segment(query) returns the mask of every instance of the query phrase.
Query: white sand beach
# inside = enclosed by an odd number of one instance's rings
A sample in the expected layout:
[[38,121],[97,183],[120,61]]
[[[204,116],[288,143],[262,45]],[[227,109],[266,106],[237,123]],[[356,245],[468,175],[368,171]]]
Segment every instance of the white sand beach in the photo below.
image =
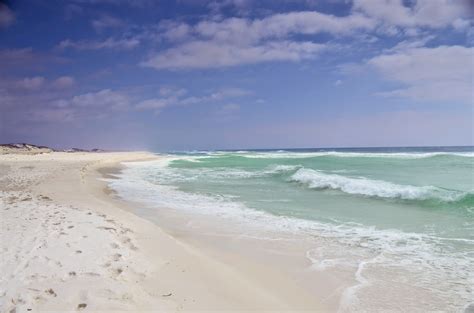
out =
[[146,311],[266,311],[313,311],[319,308],[319,301],[300,288],[288,277],[280,275],[266,266],[246,263],[244,272],[230,262],[218,261],[226,258],[216,258],[168,234],[154,224],[132,213],[134,206],[113,198],[98,170],[117,168],[122,161],[157,159],[157,156],[144,152],[100,153],[75,153],[53,152],[41,154],[14,154],[0,155],[0,242],[2,254],[0,266],[0,312],[33,312],[106,311],[127,310],[135,312]]

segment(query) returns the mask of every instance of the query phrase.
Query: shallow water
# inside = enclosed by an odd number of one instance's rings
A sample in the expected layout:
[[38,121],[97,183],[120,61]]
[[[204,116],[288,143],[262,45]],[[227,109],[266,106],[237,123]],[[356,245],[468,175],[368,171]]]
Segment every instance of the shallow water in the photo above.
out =
[[[474,299],[474,152],[472,147],[431,148],[318,149],[238,151],[206,151],[170,154],[163,160],[129,164],[118,180],[110,184],[124,198],[149,204],[157,208],[162,207],[243,222],[259,228],[327,239],[332,243],[322,247],[318,244],[307,250],[306,257],[312,261],[317,271],[332,266],[348,266],[353,268],[356,284],[343,292],[340,310],[349,310],[357,308],[390,308],[390,299],[383,304],[371,302],[371,293],[385,290],[406,299],[405,308],[421,309],[462,310]],[[425,297],[432,304],[419,303],[417,297]],[[408,285],[415,289],[405,295]],[[401,303],[395,299],[393,305]]]

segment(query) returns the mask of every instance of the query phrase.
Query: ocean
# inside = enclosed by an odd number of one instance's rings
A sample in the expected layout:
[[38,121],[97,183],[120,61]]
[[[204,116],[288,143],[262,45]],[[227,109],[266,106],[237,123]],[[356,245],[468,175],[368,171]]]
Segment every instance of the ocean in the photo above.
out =
[[[340,310],[386,309],[398,305],[405,309],[461,312],[473,309],[474,292],[474,147],[283,149],[228,151],[199,151],[166,153],[164,158],[156,161],[128,163],[118,179],[109,183],[120,197],[147,205],[148,216],[163,207],[185,213],[199,214],[261,229],[309,238],[304,257],[311,262],[309,266],[314,271],[343,268],[351,269],[354,283],[341,292]],[[391,293],[391,297],[384,298],[383,293]]]

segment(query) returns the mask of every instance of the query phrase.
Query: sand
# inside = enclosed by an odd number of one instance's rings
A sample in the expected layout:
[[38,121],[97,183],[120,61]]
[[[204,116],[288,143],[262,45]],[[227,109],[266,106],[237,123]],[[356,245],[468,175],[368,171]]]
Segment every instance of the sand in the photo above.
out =
[[47,311],[65,312],[74,311],[114,311],[118,310],[175,312],[184,311],[314,311],[320,308],[317,299],[297,286],[290,278],[280,274],[264,264],[246,263],[244,272],[227,257],[217,257],[166,232],[155,224],[134,214],[134,205],[119,200],[111,193],[103,179],[103,174],[112,175],[122,161],[154,159],[158,156],[143,152],[101,153],[75,153],[54,152],[42,154],[30,155],[9,154],[0,156],[0,247],[2,254],[0,268],[0,312]]

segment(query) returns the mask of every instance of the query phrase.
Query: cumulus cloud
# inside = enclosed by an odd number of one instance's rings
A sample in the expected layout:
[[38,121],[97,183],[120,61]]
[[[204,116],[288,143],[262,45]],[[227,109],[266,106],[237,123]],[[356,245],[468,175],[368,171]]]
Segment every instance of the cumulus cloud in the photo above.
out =
[[[423,34],[423,29],[437,29],[451,26],[458,30],[469,28],[469,12],[467,0],[416,0],[409,4],[401,0],[353,0],[351,12],[346,16],[336,16],[315,11],[290,12],[274,14],[261,18],[250,18],[234,17],[224,18],[214,16],[193,24],[166,21],[160,25],[161,36],[171,44],[170,48],[160,51],[149,57],[142,65],[158,69],[192,69],[224,67],[273,61],[298,61],[315,58],[325,48],[330,47],[328,43],[314,42],[307,37],[322,33],[329,34],[336,38],[349,35],[358,36],[362,33],[380,33],[391,36],[402,34],[407,36],[416,37]],[[243,1],[241,5],[248,6],[249,2]],[[374,43],[378,38],[372,37]],[[225,6],[231,4],[224,2]]]
[[167,22],[161,26],[163,30],[163,37],[172,42],[179,42],[178,44],[168,49],[159,52],[149,58],[141,65],[159,69],[212,68],[224,67],[273,61],[299,61],[316,57],[328,45],[307,40],[299,40],[293,39],[294,36],[313,35],[320,33],[329,33],[335,35],[346,35],[362,29],[370,29],[375,26],[374,21],[360,14],[355,14],[345,17],[338,17],[313,11],[293,12],[282,14],[275,14],[261,19],[229,18],[217,21],[213,20],[204,20],[194,25]]
[[[334,47],[333,43],[315,41],[314,36],[322,33],[331,35],[336,40],[346,36],[361,37],[363,33],[373,43],[378,39],[368,34],[401,35],[416,37],[423,33],[422,28],[439,28],[451,26],[458,30],[465,30],[469,28],[467,0],[415,0],[409,4],[401,0],[353,0],[351,12],[345,16],[337,16],[316,11],[303,11],[272,14],[261,18],[229,17],[224,18],[220,15],[211,15],[195,23],[180,22],[175,20],[164,20],[157,26],[147,26],[132,36],[117,38],[110,37],[103,40],[63,40],[57,47],[62,49],[93,50],[106,49],[129,50],[136,48],[143,42],[153,43],[166,41],[165,48],[150,54],[140,65],[157,69],[196,69],[226,67],[275,61],[289,61],[296,62],[316,58],[326,48]],[[93,27],[100,31],[107,28],[121,26],[123,21],[110,16],[103,16],[91,22]],[[223,6],[242,7],[249,7],[250,1],[225,1]]]
[[392,53],[377,56],[367,61],[367,65],[379,72],[386,79],[398,83],[404,87],[380,93],[380,95],[387,96],[407,97],[418,100],[453,101],[458,101],[466,103],[474,103],[474,97],[472,89],[473,83],[473,62],[474,48],[470,48],[461,46],[441,46],[432,48],[422,47],[410,48]]

